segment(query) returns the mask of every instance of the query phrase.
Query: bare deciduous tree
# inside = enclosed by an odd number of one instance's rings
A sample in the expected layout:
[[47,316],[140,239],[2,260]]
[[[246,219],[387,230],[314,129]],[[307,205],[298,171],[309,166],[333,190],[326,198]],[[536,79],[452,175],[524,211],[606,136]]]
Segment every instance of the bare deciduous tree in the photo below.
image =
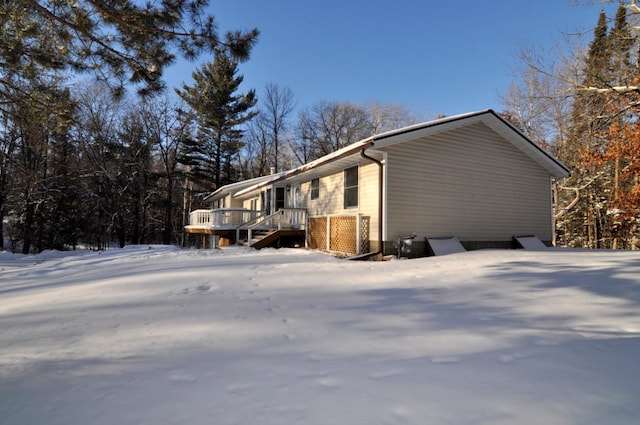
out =
[[273,158],[273,166],[276,172],[280,170],[280,159],[282,147],[282,139],[286,132],[289,124],[288,120],[295,107],[295,102],[293,93],[289,88],[280,86],[274,83],[268,83],[265,88],[262,103],[262,107],[260,112],[262,124],[266,130],[266,134],[270,142]]

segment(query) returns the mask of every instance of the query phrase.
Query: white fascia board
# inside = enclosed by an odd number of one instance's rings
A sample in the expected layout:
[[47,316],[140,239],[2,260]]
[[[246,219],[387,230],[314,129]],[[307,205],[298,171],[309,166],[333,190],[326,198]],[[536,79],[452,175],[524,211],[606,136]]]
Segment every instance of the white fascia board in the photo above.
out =
[[275,178],[264,181],[261,181],[248,187],[244,188],[233,194],[234,197],[242,197],[265,186],[270,185],[279,181],[284,181],[292,177],[323,165],[354,154],[359,151],[372,145],[372,138],[368,138],[354,143],[334,152],[324,156],[318,159],[302,165],[296,168],[283,172],[278,175],[274,176]]
[[484,116],[482,121],[490,128],[505,139],[512,143],[516,147],[549,172],[554,178],[559,179],[570,176],[570,170],[532,141],[510,124],[495,114]]
[[396,135],[401,135],[405,133],[412,133],[417,130],[420,130],[431,127],[441,126],[447,123],[469,118],[491,112],[491,110],[481,110],[483,111],[478,111],[455,115],[441,118],[425,122],[415,124],[405,127],[381,133],[374,136],[372,138],[377,140],[386,139]]
[[383,133],[373,136],[376,147],[380,148],[400,143],[412,139],[429,136],[434,134],[479,122],[481,121],[484,114],[491,113],[490,110],[481,111],[457,115],[426,122]]
[[549,172],[553,176],[557,179],[567,177],[570,173],[567,168],[506,121],[498,116],[493,110],[487,110],[453,116],[408,127],[374,136],[375,144],[377,148],[389,146],[409,140],[428,136],[481,122],[483,123],[512,144]]
[[290,171],[288,175],[295,175],[304,172],[322,165],[353,154],[357,151],[367,147],[372,144],[372,138],[370,137],[354,143],[334,152],[333,152],[318,159],[302,165]]
[[283,172],[268,176],[270,178],[262,179],[248,186],[246,185],[239,187],[238,191],[232,193],[232,197],[238,198],[248,194],[264,186],[272,184],[285,178],[287,172]]
[[221,194],[231,194],[235,197],[242,197],[271,184],[281,181],[337,160],[354,154],[375,144],[375,148],[381,148],[412,139],[428,136],[480,122],[484,123],[510,142],[557,178],[567,177],[570,173],[567,168],[525,136],[518,130],[500,117],[491,109],[456,115],[417,124],[378,134],[354,143],[334,152],[296,168],[274,175],[261,177],[224,186],[204,199],[208,199]]
[[277,174],[258,177],[238,182],[225,185],[208,195],[203,199],[206,201],[210,199],[214,199],[225,196],[229,194],[234,194],[234,191],[238,191],[243,189],[249,186],[255,185],[267,180],[271,180],[275,178],[279,178],[282,173]]

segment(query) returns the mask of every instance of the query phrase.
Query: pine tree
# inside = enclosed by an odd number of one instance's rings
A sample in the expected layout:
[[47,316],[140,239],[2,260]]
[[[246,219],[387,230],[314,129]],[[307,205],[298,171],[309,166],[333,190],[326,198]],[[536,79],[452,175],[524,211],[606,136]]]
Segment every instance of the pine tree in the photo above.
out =
[[76,247],[79,236],[77,224],[85,218],[80,217],[78,206],[81,194],[80,186],[79,167],[80,156],[77,141],[71,131],[72,122],[75,117],[75,106],[68,89],[64,89],[56,93],[56,107],[52,114],[52,126],[50,138],[46,179],[43,185],[46,189],[46,196],[38,215],[37,224],[42,230],[43,235],[38,242],[38,249],[54,249],[63,250],[66,246]]
[[[137,89],[140,94],[152,94],[164,88],[163,70],[180,56],[192,59],[203,53],[228,56],[236,62],[246,60],[259,35],[257,30],[228,32],[219,36],[213,16],[207,16],[208,0],[151,0],[147,2],[98,0],[2,0],[0,6],[0,216],[11,216],[11,230],[21,242],[25,252],[74,244],[81,237],[102,247],[116,235],[122,245],[127,240],[142,241],[149,233],[144,208],[153,201],[152,187],[156,184],[145,171],[154,166],[151,152],[137,158],[138,147],[131,145],[129,150],[117,136],[118,120],[103,109],[87,111],[87,116],[71,116],[74,96],[64,89],[65,78],[82,74],[92,75],[111,90],[107,94],[124,100],[125,87]],[[129,173],[127,157],[139,165],[137,174]],[[93,99],[102,95],[93,90],[89,96]],[[4,241],[4,229],[0,223],[0,240]],[[139,128],[139,123],[131,122],[131,128]]]
[[11,156],[8,160],[12,171],[12,186],[8,189],[13,211],[13,226],[22,241],[22,252],[28,254],[33,249],[40,251],[47,244],[46,240],[56,240],[47,229],[50,221],[42,218],[52,209],[58,208],[56,200],[67,183],[64,168],[60,168],[59,153],[61,146],[69,144],[65,117],[69,117],[70,104],[68,94],[57,87],[54,81],[39,79],[19,88],[30,96],[20,96],[18,101],[9,104],[6,110],[10,121],[6,123],[8,133],[14,145]]
[[238,63],[228,54],[218,54],[212,62],[206,63],[192,74],[194,81],[192,86],[183,85],[181,90],[176,90],[177,94],[188,104],[195,113],[199,128],[198,136],[186,145],[187,151],[182,159],[183,163],[191,168],[192,178],[203,186],[203,190],[210,190],[233,181],[232,160],[240,150],[243,131],[238,127],[252,118],[258,113],[252,110],[257,101],[254,89],[244,94],[236,93],[243,80],[242,75],[237,75]]
[[556,154],[560,160],[569,165],[572,171],[571,177],[556,187],[558,202],[561,211],[568,211],[556,224],[561,242],[567,245],[596,247],[601,243],[603,225],[602,221],[606,218],[602,211],[600,195],[602,191],[600,176],[582,164],[582,152],[593,149],[600,144],[599,134],[606,122],[604,118],[607,104],[607,94],[585,89],[595,87],[609,87],[611,80],[611,45],[608,33],[607,18],[604,10],[601,10],[594,32],[594,37],[589,47],[585,60],[582,83],[575,97],[566,142],[556,147]]
[[108,81],[116,93],[122,93],[125,84],[137,85],[140,93],[149,93],[163,88],[162,73],[166,66],[174,62],[177,53],[191,60],[202,52],[217,52],[223,50],[230,53],[237,60],[246,60],[258,34],[258,30],[227,32],[223,38],[216,33],[216,20],[204,13],[209,2],[205,0],[179,0],[155,2],[139,2],[96,0],[3,0],[0,4],[0,88],[12,86],[4,70],[27,77],[36,74],[40,68],[50,69],[94,72],[101,80]]
[[614,27],[609,35],[609,43],[611,54],[609,90],[605,92],[607,103],[602,115],[605,125],[599,129],[599,144],[593,145],[582,151],[582,165],[593,174],[597,173],[603,176],[599,180],[601,211],[605,214],[603,233],[603,246],[613,248],[630,247],[637,231],[637,218],[640,212],[640,142],[638,121],[640,110],[637,105],[640,100],[637,91],[624,89],[640,83],[638,72],[633,59],[637,49],[637,40],[632,33],[627,21],[627,12],[624,6],[620,6],[616,15]]
[[[569,133],[569,151],[565,153],[570,156],[573,163],[577,162],[578,150],[593,143],[598,132],[602,125],[602,118],[606,103],[606,94],[586,90],[582,91],[578,90],[573,108],[571,127]],[[609,87],[611,80],[611,48],[610,38],[607,33],[607,18],[603,9],[599,16],[598,22],[594,32],[594,38],[590,45],[585,61],[584,72],[582,87],[586,88],[593,87]]]
[[613,27],[608,37],[611,54],[611,61],[610,72],[611,70],[610,84],[614,87],[620,87],[629,86],[636,73],[636,70],[632,59],[637,42],[637,37],[634,36],[627,20],[627,9],[621,4],[617,11]]
[[566,241],[575,245],[596,248],[615,248],[627,246],[632,238],[638,210],[635,206],[638,179],[636,163],[638,159],[638,138],[634,135],[638,130],[638,93],[628,88],[638,85],[637,69],[634,61],[637,50],[637,41],[627,21],[627,10],[622,4],[617,11],[613,28],[607,34],[606,19],[602,11],[586,58],[583,84],[579,88],[573,107],[572,122],[567,143],[560,152],[560,158],[572,166],[572,177],[564,184],[565,194],[573,196],[573,200],[566,199],[564,203],[572,206],[571,211],[558,224]]

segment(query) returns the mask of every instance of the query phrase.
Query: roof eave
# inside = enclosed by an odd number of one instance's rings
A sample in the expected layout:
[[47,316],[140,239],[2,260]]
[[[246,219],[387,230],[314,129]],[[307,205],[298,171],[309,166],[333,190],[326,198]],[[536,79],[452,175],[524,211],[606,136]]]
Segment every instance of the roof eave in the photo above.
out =
[[[447,117],[378,134],[347,146],[337,151],[288,171],[283,172],[272,178],[263,177],[255,179],[253,184],[249,181],[245,181],[243,185],[238,185],[238,190],[234,192],[232,185],[224,186],[206,197],[205,201],[221,194],[230,194],[235,197],[247,196],[262,188],[309,171],[327,164],[353,155],[376,144],[378,148],[402,142],[423,135],[429,135],[477,122],[484,122],[512,143],[548,171],[556,179],[566,178],[571,174],[569,169],[527,137],[519,130],[491,109]],[[503,129],[507,127],[510,131],[506,134],[501,132],[499,128],[490,124],[500,123]]]
[[535,157],[531,156],[533,160],[537,162],[546,169],[547,169],[554,178],[559,179],[565,178],[570,176],[570,169],[563,164],[553,156],[542,148],[509,122],[493,111],[491,111],[493,117],[511,129],[517,138],[521,139],[521,142],[527,143],[537,154]]
[[[475,123],[482,122],[490,127],[504,138],[509,141],[544,168],[554,177],[558,179],[570,176],[570,170],[526,136],[519,130],[490,108],[486,110],[453,116],[411,126],[381,134],[373,137],[378,147],[383,147],[406,141],[417,137],[430,136],[441,132]],[[508,128],[508,132],[501,131]]]
[[240,197],[245,196],[264,187],[278,182],[283,181],[300,174],[329,163],[358,153],[362,150],[371,147],[375,140],[371,137],[360,141],[313,161],[283,173],[278,179],[270,180],[265,182],[261,182],[243,189],[233,194],[234,197]]

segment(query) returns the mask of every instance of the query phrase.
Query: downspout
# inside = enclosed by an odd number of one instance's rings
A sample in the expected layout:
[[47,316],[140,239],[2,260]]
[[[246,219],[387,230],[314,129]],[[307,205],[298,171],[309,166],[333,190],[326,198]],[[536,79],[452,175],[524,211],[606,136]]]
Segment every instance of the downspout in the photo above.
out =
[[373,145],[373,142],[370,146],[366,147],[361,150],[361,156],[374,162],[378,165],[379,169],[379,185],[378,198],[379,196],[378,205],[378,251],[371,253],[371,257],[372,256],[383,253],[383,181],[383,163],[380,161],[366,154],[365,150]]

